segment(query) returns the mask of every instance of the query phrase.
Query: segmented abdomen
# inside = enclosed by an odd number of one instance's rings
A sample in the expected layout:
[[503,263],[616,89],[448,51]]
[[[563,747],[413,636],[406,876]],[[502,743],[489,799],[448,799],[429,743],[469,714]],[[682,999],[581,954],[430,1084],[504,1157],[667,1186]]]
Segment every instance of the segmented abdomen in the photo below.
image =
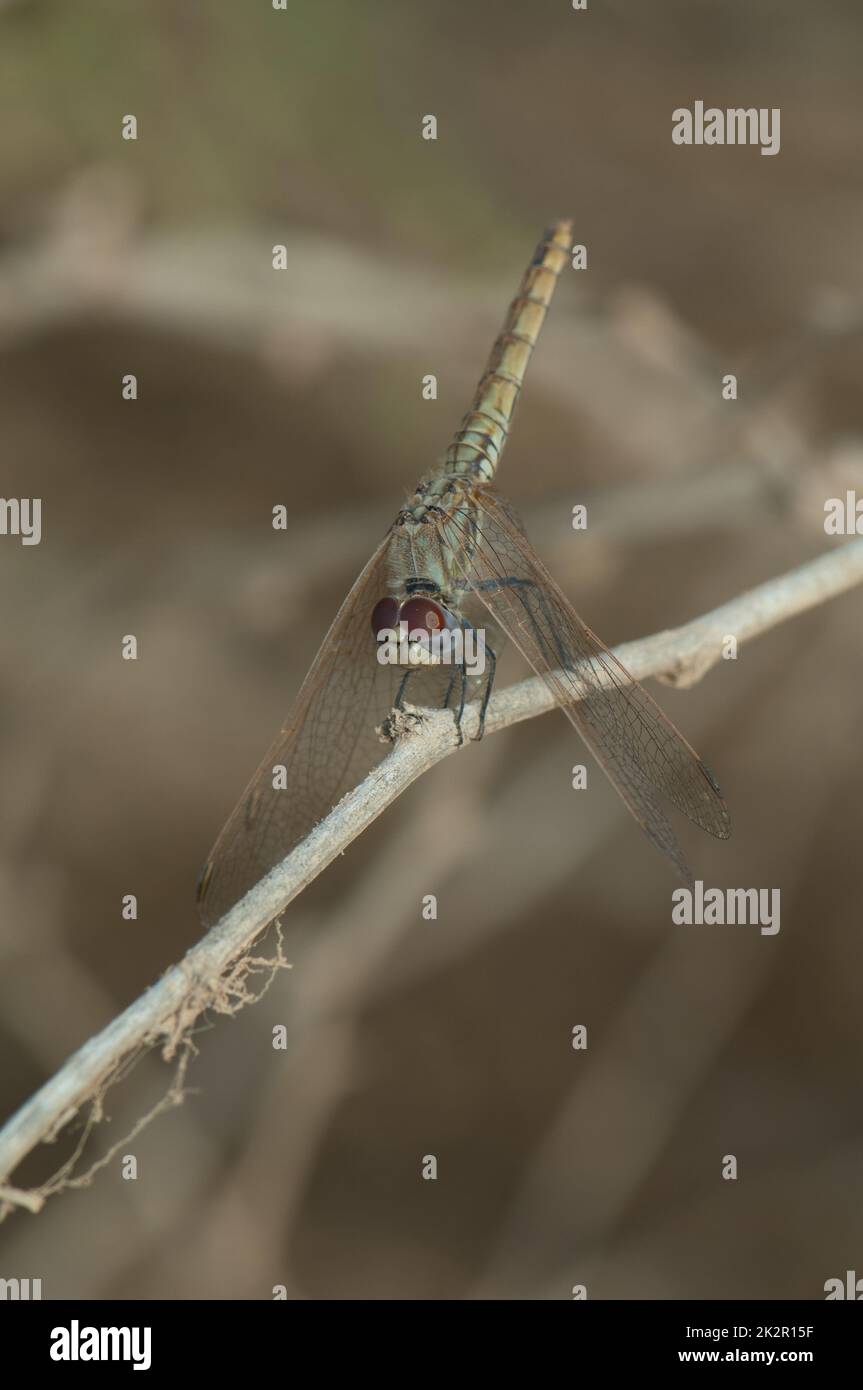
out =
[[538,246],[515,298],[510,306],[503,328],[493,347],[486,370],[478,386],[473,402],[447,452],[443,472],[452,475],[469,475],[477,481],[490,481],[494,476],[507,436],[532,349],[536,342],[554,291],[557,278],[568,259],[572,234],[572,222],[560,220],[549,229]]

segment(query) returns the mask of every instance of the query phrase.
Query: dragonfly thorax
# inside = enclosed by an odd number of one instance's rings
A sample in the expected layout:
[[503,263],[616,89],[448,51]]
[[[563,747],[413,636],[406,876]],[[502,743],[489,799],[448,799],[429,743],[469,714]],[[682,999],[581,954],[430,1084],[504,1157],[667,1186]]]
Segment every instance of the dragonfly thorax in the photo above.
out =
[[468,490],[463,477],[452,473],[420,481],[408,505],[399,513],[396,524],[401,525],[412,522],[421,525],[438,524],[440,517],[466,506]]

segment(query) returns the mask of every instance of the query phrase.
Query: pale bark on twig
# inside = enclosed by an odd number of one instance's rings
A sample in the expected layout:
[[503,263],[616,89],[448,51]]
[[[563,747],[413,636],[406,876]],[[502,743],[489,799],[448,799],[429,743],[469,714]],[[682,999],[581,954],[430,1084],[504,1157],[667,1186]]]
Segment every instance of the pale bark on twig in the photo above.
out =
[[[179,962],[107,1027],[82,1046],[0,1131],[0,1184],[5,1183],[18,1164],[40,1141],[51,1137],[93,1097],[134,1050],[162,1041],[176,1047],[179,1020],[185,1030],[210,1004],[225,971],[247,951],[264,928],[419,776],[457,749],[452,713],[428,710],[415,730],[401,737],[381,764]],[[851,542],[742,595],[682,627],[618,646],[614,653],[637,680],[652,676],[683,687],[694,683],[723,657],[724,638],[734,637],[739,646],[775,626],[863,582],[863,538]],[[542,679],[535,677],[494,693],[487,712],[486,735],[555,708],[554,698]],[[0,1201],[34,1209],[33,1195],[0,1185]],[[463,728],[467,740],[476,733],[477,707],[466,707]]]

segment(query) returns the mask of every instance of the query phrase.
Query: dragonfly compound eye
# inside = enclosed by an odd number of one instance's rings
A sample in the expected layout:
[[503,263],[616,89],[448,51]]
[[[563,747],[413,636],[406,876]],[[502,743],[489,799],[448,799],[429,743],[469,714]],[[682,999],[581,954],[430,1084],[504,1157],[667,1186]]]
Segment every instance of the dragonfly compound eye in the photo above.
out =
[[428,598],[415,598],[407,601],[401,606],[399,617],[401,622],[406,623],[409,635],[417,631],[425,634],[429,634],[441,631],[452,624],[442,608]]
[[395,598],[385,597],[376,604],[371,615],[372,630],[376,640],[382,631],[395,631],[399,620],[399,603]]

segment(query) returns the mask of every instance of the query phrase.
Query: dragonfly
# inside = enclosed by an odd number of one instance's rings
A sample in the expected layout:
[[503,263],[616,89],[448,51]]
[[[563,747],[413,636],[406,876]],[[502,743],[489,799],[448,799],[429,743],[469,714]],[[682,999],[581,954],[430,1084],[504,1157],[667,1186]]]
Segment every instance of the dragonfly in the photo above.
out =
[[[470,406],[442,461],[422,479],[373,553],[337,613],[284,724],[220,834],[198,880],[197,896],[204,923],[214,924],[284,857],[390,751],[380,732],[393,712],[417,707],[450,709],[459,745],[466,703],[479,702],[475,737],[481,739],[501,645],[508,638],[548,688],[645,833],[687,884],[693,880],[661,801],[668,802],[701,828],[722,840],[730,835],[730,817],[715,777],[650,696],[582,620],[536,554],[512,506],[495,490],[494,481],[525,375],[560,274],[570,260],[574,224],[562,219],[547,229],[528,266]],[[456,639],[480,635],[484,638],[484,669],[472,672]],[[391,659],[380,659],[387,640]]]

